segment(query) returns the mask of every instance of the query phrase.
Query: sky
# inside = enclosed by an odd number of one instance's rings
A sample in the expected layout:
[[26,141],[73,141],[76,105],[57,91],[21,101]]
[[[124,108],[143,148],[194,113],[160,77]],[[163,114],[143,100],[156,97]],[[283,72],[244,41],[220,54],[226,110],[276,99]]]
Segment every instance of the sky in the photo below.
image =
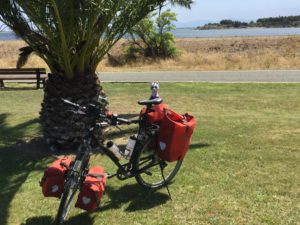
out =
[[236,19],[248,21],[253,20],[264,17],[290,16],[291,15],[300,15],[300,0],[195,0],[195,4],[192,6],[192,10],[189,10],[177,7],[171,9],[176,12],[178,21],[177,24],[179,26],[187,24],[191,24],[196,23],[201,21],[205,23],[209,21],[219,21],[223,19]]
[[255,20],[259,18],[268,17],[286,16],[295,15],[300,15],[300,0],[194,0],[195,2],[190,10],[178,7],[173,8],[171,9],[177,13],[178,22],[176,23],[177,27],[195,27],[210,22],[218,22],[223,19],[235,19],[248,22]]

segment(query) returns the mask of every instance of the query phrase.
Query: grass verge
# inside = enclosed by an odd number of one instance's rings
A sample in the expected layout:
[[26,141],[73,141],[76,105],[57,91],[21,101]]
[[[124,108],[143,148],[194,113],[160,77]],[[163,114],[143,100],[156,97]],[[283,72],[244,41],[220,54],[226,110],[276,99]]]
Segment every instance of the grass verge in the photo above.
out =
[[[299,224],[300,219],[299,207],[300,193],[299,166],[300,156],[299,150],[300,142],[300,84],[192,84],[179,83],[175,84],[161,84],[161,95],[176,112],[188,112],[195,115],[198,124],[190,150],[179,173],[170,188],[174,201],[168,201],[167,191],[163,189],[156,192],[145,192],[132,180],[122,182],[115,179],[108,181],[107,191],[99,211],[89,214],[74,208],[67,224],[162,224]],[[42,97],[42,91],[14,85],[0,91],[0,126],[0,224],[15,225],[31,225],[50,224],[58,207],[58,200],[43,198],[38,182],[46,165],[52,161],[53,157],[44,144],[35,138],[39,136],[38,113]],[[107,83],[103,85],[110,98],[110,109],[121,114],[138,112],[140,108],[136,103],[137,99],[149,98],[148,84],[111,84]],[[101,164],[108,170],[113,170],[113,166],[107,159],[95,154],[92,158],[93,164]]]

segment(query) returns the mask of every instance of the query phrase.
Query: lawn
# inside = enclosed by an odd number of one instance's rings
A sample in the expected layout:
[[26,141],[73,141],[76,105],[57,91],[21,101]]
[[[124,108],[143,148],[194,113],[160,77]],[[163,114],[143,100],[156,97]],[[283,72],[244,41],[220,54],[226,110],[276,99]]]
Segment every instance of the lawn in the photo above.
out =
[[[300,84],[210,84],[178,83],[169,84],[163,83],[161,87],[161,97],[177,112],[193,114],[197,120],[197,128],[193,136],[192,145],[182,167],[170,188],[173,201],[169,200],[166,188],[152,193],[143,191],[133,179],[122,182],[114,178],[108,181],[106,191],[100,209],[96,212],[89,214],[74,208],[66,224],[90,225],[95,224],[165,225],[206,224],[299,224],[300,218],[300,97]],[[52,161],[54,156],[40,139],[38,120],[40,106],[43,95],[42,90],[35,90],[26,85],[21,87],[17,85],[10,84],[9,88],[0,90],[0,225],[49,225],[57,212],[58,200],[43,198],[38,182],[46,165]],[[136,104],[136,100],[149,98],[149,84],[111,84],[105,83],[104,87],[110,98],[110,110],[122,114],[139,112],[141,107]],[[92,158],[92,163],[103,165],[109,172],[115,167],[105,157],[95,154]]]

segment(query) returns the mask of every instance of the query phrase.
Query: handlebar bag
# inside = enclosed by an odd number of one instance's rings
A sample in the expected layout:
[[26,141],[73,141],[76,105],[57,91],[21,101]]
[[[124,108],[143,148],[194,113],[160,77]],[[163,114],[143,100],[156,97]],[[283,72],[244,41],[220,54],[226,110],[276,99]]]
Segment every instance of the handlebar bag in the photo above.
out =
[[188,150],[190,143],[191,138],[196,124],[195,119],[193,116],[187,114],[183,116],[176,113],[170,110],[165,110],[165,115],[161,122],[159,131],[158,135],[157,150],[158,154],[162,159],[166,161],[171,162],[184,158]]
[[60,198],[64,188],[65,178],[68,168],[70,165],[72,161],[72,159],[68,157],[64,157],[56,160],[49,166],[47,168],[44,172],[44,176],[41,180],[40,184],[42,187],[42,191],[45,197],[55,197]]
[[[152,108],[150,108],[154,111],[148,113],[148,123],[150,124],[157,123],[161,122],[161,121],[164,117],[164,110],[166,109],[170,109],[170,108],[167,104],[161,103],[162,104],[152,106]],[[140,115],[144,115],[146,112],[146,107],[144,107],[141,111]]]
[[97,166],[90,168],[90,169],[81,188],[77,201],[75,205],[76,207],[90,212],[95,210],[99,205],[105,189],[106,180],[106,176],[103,168],[99,166]]

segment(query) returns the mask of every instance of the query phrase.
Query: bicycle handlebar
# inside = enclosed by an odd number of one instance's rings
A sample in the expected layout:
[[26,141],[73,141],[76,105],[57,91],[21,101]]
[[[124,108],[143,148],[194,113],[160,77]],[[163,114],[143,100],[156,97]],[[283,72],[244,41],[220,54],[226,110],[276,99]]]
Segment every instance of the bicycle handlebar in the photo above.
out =
[[95,116],[97,120],[98,119],[105,119],[111,125],[115,126],[123,124],[127,124],[128,125],[139,122],[139,120],[131,120],[123,118],[118,117],[118,115],[116,114],[108,115],[104,115],[100,113],[100,110],[96,105],[90,104],[87,106],[82,106],[65,99],[62,99],[64,103],[65,103],[72,106],[72,107],[76,108],[77,111],[68,110],[71,111],[71,112],[83,115]]
[[63,101],[64,102],[75,107],[79,108],[80,106],[80,105],[72,102],[66,99],[62,99]]
[[130,120],[123,118],[119,118],[118,115],[114,114],[111,118],[110,121],[111,119],[111,123],[112,125],[125,124],[130,125],[132,123],[131,120]]

